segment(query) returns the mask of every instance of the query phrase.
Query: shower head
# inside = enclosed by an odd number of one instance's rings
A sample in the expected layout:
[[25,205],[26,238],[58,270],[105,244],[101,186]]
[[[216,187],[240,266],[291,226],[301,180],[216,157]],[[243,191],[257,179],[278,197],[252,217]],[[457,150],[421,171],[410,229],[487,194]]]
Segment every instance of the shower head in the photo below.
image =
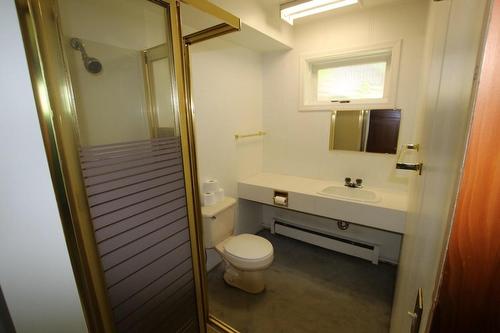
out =
[[88,58],[84,60],[84,65],[88,72],[95,74],[99,73],[102,69],[102,65],[99,61],[98,59],[91,57]]
[[72,48],[81,52],[82,58],[84,65],[84,66],[89,73],[96,74],[102,71],[102,65],[98,59],[93,57],[89,57],[87,54],[83,44],[80,39],[76,38],[72,38],[70,41],[70,44]]

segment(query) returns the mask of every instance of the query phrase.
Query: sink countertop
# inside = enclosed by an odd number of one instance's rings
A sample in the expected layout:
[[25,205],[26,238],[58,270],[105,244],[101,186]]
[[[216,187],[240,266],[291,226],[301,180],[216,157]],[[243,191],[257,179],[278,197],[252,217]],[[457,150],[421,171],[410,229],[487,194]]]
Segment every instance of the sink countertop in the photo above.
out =
[[249,178],[239,181],[239,183],[261,186],[271,187],[277,190],[281,190],[285,191],[317,196],[333,200],[353,202],[364,205],[369,205],[407,212],[407,192],[395,191],[373,187],[363,186],[363,189],[370,190],[380,195],[380,201],[376,202],[363,202],[325,195],[318,193],[328,186],[344,186],[344,183],[324,180],[268,173],[261,173]]
[[240,181],[239,182],[239,198],[260,202],[269,205],[273,205],[272,197],[275,190],[289,192],[289,209],[331,218],[344,220],[362,225],[398,233],[404,233],[407,208],[407,193],[367,186],[363,188],[377,193],[380,197],[379,202],[363,202],[321,194],[319,192],[329,186],[343,186],[345,183],[269,173],[261,173]]

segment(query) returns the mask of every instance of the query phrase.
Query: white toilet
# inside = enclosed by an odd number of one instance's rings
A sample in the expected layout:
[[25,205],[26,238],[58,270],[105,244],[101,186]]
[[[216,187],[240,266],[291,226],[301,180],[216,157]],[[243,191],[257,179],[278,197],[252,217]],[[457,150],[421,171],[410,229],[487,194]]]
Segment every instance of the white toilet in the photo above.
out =
[[233,235],[236,216],[236,199],[229,197],[225,197],[222,201],[212,206],[206,206],[202,207],[202,211],[204,227],[204,239],[206,248],[215,248],[218,253],[223,257],[226,267],[225,269],[224,280],[230,285],[250,293],[260,293],[265,289],[264,274],[265,270],[270,266],[273,260],[273,247],[271,243],[262,237],[250,234]]

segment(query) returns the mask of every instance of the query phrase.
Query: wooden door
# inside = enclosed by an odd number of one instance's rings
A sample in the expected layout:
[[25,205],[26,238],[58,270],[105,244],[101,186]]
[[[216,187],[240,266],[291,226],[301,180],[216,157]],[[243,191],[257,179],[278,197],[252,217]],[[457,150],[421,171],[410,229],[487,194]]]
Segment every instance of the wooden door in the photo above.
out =
[[489,27],[477,98],[456,209],[437,304],[432,323],[431,332],[482,332],[500,332],[500,146],[500,0],[494,0],[491,22]]

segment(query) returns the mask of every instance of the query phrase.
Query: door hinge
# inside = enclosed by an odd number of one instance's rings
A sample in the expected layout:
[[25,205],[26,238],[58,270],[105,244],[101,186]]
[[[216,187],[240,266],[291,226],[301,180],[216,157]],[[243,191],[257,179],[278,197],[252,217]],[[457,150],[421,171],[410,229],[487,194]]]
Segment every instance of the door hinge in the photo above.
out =
[[423,312],[423,293],[422,288],[418,288],[417,295],[413,312],[408,310],[408,314],[412,319],[410,332],[413,333],[418,333],[420,328],[421,321]]

